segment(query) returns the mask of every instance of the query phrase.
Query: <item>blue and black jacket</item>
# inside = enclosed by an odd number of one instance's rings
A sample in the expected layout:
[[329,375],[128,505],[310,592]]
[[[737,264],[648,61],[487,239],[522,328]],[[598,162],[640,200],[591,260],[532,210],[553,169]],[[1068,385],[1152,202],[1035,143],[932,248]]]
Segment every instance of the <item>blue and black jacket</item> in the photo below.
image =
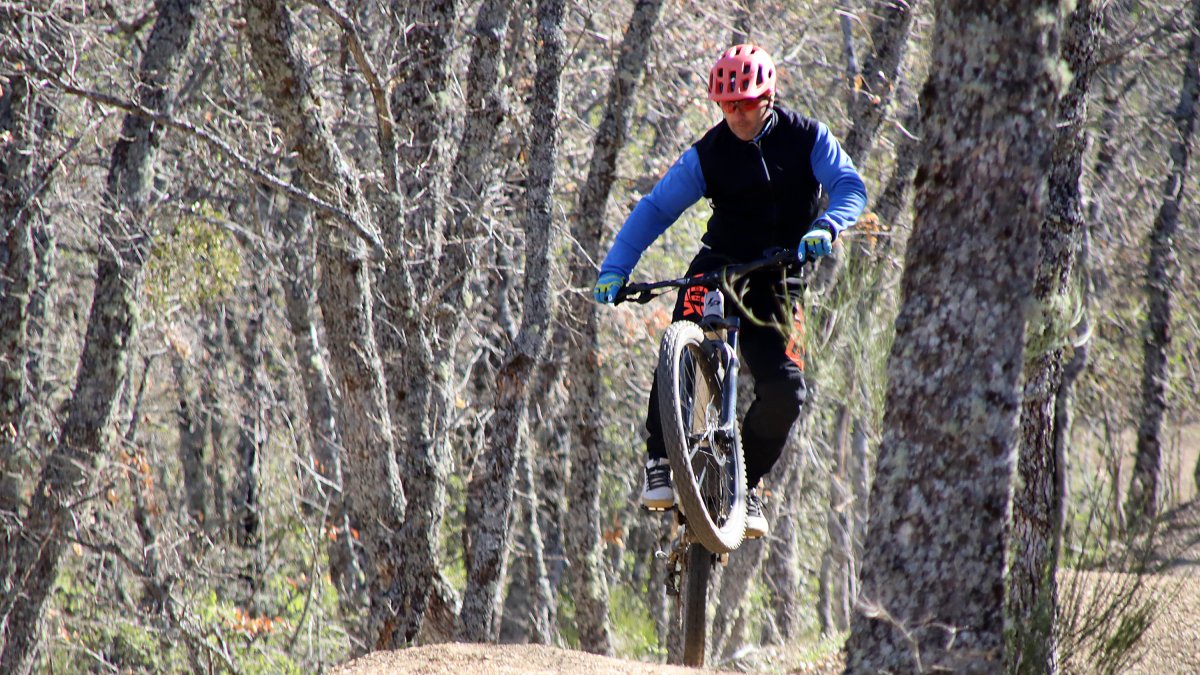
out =
[[[760,134],[751,141],[741,141],[722,120],[687,150],[631,212],[601,266],[601,273],[615,272],[627,278],[646,249],[693,204],[703,197],[710,200],[713,212],[701,242],[715,252],[741,262],[756,259],[769,247],[797,248],[803,235],[815,226],[827,228],[835,239],[842,230],[854,224],[867,203],[865,186],[850,159],[824,124],[776,106]],[[829,194],[829,203],[823,215],[818,213],[822,189]]]

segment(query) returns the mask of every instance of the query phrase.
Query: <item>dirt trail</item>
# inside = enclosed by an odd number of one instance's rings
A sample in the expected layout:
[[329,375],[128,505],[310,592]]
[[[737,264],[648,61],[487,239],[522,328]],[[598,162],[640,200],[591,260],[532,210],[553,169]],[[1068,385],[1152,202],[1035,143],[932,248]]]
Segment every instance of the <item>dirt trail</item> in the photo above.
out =
[[467,674],[476,675],[575,673],[601,673],[617,675],[629,675],[647,673],[660,673],[664,675],[693,675],[697,673],[716,672],[622,660],[540,645],[437,644],[422,646],[402,651],[373,653],[334,670],[332,675],[381,675],[385,673],[417,673],[433,675]]
[[[1154,620],[1142,643],[1143,651],[1141,661],[1123,673],[1152,675],[1189,674],[1200,673],[1200,498],[1168,513],[1154,549],[1153,561],[1162,566],[1162,572],[1145,579],[1146,594],[1155,604]],[[492,675],[526,673],[600,673],[622,675],[650,673],[679,675],[716,672],[609,658],[551,647],[530,645],[436,644],[392,652],[378,652],[347,663],[333,670],[333,675],[378,675],[399,673]],[[828,675],[840,672],[840,659],[834,656],[821,663],[771,663],[770,672]],[[1078,574],[1085,598],[1127,580],[1128,575],[1098,572],[1086,572]],[[1066,572],[1061,585],[1070,588]],[[1079,672],[1068,665],[1066,671]]]
[[1145,652],[1141,662],[1127,672],[1150,675],[1200,673],[1200,497],[1167,513],[1150,563],[1162,566],[1162,572],[1151,581],[1157,610],[1144,641]]

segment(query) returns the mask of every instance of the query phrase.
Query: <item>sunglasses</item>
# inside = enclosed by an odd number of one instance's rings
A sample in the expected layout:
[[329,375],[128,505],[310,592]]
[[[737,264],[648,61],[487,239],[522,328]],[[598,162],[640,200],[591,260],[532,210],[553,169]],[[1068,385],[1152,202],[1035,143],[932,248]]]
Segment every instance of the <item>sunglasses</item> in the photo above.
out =
[[757,110],[769,104],[770,100],[768,96],[754,99],[747,99],[731,101],[723,101],[719,102],[720,108],[726,113],[734,113],[740,111],[752,111]]

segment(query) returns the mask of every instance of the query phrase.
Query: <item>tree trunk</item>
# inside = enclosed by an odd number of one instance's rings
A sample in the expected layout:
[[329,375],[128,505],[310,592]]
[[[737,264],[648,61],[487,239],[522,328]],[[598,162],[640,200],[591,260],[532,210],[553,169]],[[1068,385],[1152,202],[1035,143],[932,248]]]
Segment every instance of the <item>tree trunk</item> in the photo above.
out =
[[1064,504],[1065,467],[1059,461],[1058,451],[1069,430],[1055,428],[1066,350],[1075,315],[1069,295],[1074,259],[1084,232],[1082,196],[1080,184],[1086,139],[1087,101],[1103,14],[1092,0],[1080,0],[1067,22],[1061,53],[1074,74],[1069,88],[1060,99],[1049,177],[1047,213],[1041,228],[1041,258],[1033,290],[1037,309],[1028,326],[1020,434],[1019,482],[1013,501],[1013,542],[1009,575],[1008,620],[1014,631],[1008,646],[1009,672],[1058,672],[1055,623],[1058,617],[1056,573],[1062,533],[1060,514]]
[[859,573],[862,557],[869,514],[869,496],[872,479],[871,474],[873,459],[870,450],[870,442],[867,423],[863,419],[856,417],[853,423],[851,446],[851,463],[850,474],[853,516],[852,521],[852,570],[851,579],[854,585],[852,589],[851,598],[852,603],[857,598]]
[[[852,22],[847,12],[842,12],[839,17],[843,35],[843,52],[847,59],[848,107],[851,125],[841,146],[860,168],[865,166],[883,120],[891,106],[900,77],[900,68],[909,42],[914,12],[920,9],[921,0],[907,2],[878,2],[884,6],[872,12],[870,44],[873,48],[860,69],[851,37]],[[848,257],[838,249],[833,256],[820,260],[810,285],[819,292],[829,289],[837,279],[843,278]],[[891,199],[902,199],[912,172],[903,171],[908,166],[915,166],[915,160],[906,166],[904,154],[898,152],[895,178],[904,181],[893,188],[902,191]],[[894,224],[894,215],[880,221],[887,226]],[[875,306],[860,302],[873,310]],[[868,268],[867,277],[874,271]]]
[[[540,530],[545,534],[543,542],[543,556],[547,562],[547,582],[552,589],[560,589],[568,569],[565,535],[568,524],[568,470],[571,465],[569,437],[570,417],[560,411],[567,393],[555,390],[555,382],[560,382],[563,365],[560,361],[563,353],[558,351],[558,359],[553,358],[552,352],[548,352],[544,366],[538,374],[539,391],[548,391],[548,400],[544,400],[539,411],[540,423],[531,425],[532,429],[542,428],[540,433],[532,434],[536,439],[531,441],[531,448],[537,448],[541,451],[531,459],[537,477],[539,508],[537,516]],[[563,328],[561,321],[551,345],[569,345],[568,338],[562,335]],[[551,625],[557,624],[557,606],[551,606]]]
[[[368,584],[371,606],[360,638],[368,650],[400,647],[411,639],[400,625],[402,589],[399,581],[406,572],[404,541],[400,533],[405,525],[405,498],[396,457],[383,370],[373,332],[373,296],[363,241],[356,234],[324,212],[319,219],[318,260],[322,271],[319,298],[340,398],[338,425],[346,452],[346,485],[352,521],[358,523],[368,560]],[[295,39],[292,14],[280,0],[245,0],[246,28],[253,63],[262,75],[262,86],[278,126],[287,131],[287,149],[295,153],[298,171],[326,202],[344,203],[365,232],[374,228],[358,187],[337,148],[325,120],[318,114],[321,109]]]
[[[31,459],[28,455],[25,423],[26,407],[29,397],[26,361],[29,347],[27,312],[34,283],[35,254],[31,227],[21,213],[27,205],[19,202],[27,189],[28,171],[22,168],[23,157],[34,154],[15,139],[24,137],[22,118],[27,105],[28,82],[19,76],[0,104],[4,105],[0,117],[6,118],[0,126],[0,134],[13,133],[14,140],[0,158],[0,206],[4,211],[4,239],[0,253],[0,566],[9,562],[8,552],[22,528],[20,519],[24,478],[30,475]],[[5,584],[9,570],[0,568],[0,584]]]
[[524,444],[525,451],[521,458],[521,469],[529,502],[526,511],[528,521],[529,547],[525,584],[531,589],[530,598],[528,635],[532,643],[552,645],[556,635],[557,596],[549,581],[549,575],[544,553],[544,539],[538,516],[540,500],[538,486],[534,478],[530,442]]
[[487,446],[474,471],[467,502],[468,547],[466,552],[467,580],[460,617],[463,639],[476,642],[495,641],[499,636],[498,610],[511,540],[510,520],[519,443],[529,398],[528,386],[543,351],[552,314],[551,277],[551,252],[553,248],[554,173],[559,141],[560,82],[565,59],[563,24],[564,0],[543,0],[538,3],[536,40],[539,45],[530,138],[530,160],[525,223],[526,255],[521,326],[497,377],[495,413],[487,425]]
[[857,53],[854,46],[853,37],[853,21],[850,16],[857,10],[852,0],[844,0],[839,3],[841,11],[837,13],[842,36],[842,52],[846,62],[844,75],[847,85],[844,90],[848,93],[847,108],[853,104],[853,98],[856,92],[855,81],[859,75],[860,69]]
[[719,588],[715,585],[710,587],[710,603],[714,600],[718,611],[711,624],[709,643],[712,658],[728,657],[741,646],[745,627],[750,621],[750,608],[746,602],[751,583],[759,578],[767,543],[762,539],[746,542],[733,554],[721,573]]
[[355,540],[347,509],[347,499],[344,491],[341,446],[329,373],[314,314],[317,297],[316,289],[314,236],[311,213],[302,205],[292,200],[284,217],[285,221],[275,225],[285,234],[280,256],[285,275],[284,284],[286,316],[295,349],[297,367],[305,392],[308,426],[313,448],[311,470],[315,480],[309,481],[316,505],[325,516],[328,539],[327,548],[331,578],[338,591],[338,600],[344,621],[353,622],[361,610],[358,596],[363,589]]
[[797,516],[801,512],[800,497],[802,482],[799,452],[785,451],[773,471],[778,477],[779,491],[767,505],[771,512],[771,533],[769,554],[763,565],[765,572],[763,576],[771,590],[770,611],[772,620],[770,624],[776,640],[785,644],[797,638],[801,633],[804,610],[801,603],[801,567],[799,551],[799,537],[804,536]]
[[47,324],[51,320],[49,303],[51,290],[55,277],[57,242],[54,225],[43,218],[38,218],[34,223],[32,231],[34,244],[35,264],[34,284],[27,312],[27,339],[29,346],[26,361],[28,388],[34,405],[30,421],[25,430],[26,435],[44,434],[51,425],[47,402],[51,396],[45,371],[45,364],[52,361],[51,351],[56,342],[57,335],[52,335],[50,340],[46,339]]
[[219,534],[223,542],[229,535],[228,491],[225,473],[225,421],[220,383],[226,380],[226,344],[224,329],[224,306],[217,306],[207,311],[202,323],[203,341],[206,354],[204,367],[205,375],[200,383],[203,421],[203,430],[209,446],[209,459],[206,470],[213,493],[207,532]]
[[[573,566],[572,582],[581,647],[588,652],[608,654],[612,649],[608,620],[607,584],[602,568],[599,487],[602,447],[601,421],[596,403],[600,398],[604,377],[598,358],[598,309],[585,294],[571,294],[564,319],[576,340],[570,377],[570,408],[576,412],[575,426],[572,430],[570,523],[567,527],[567,550]],[[661,12],[662,0],[638,0],[631,15],[607,98],[605,113],[595,137],[588,178],[571,227],[579,250],[587,253],[572,262],[572,288],[591,287],[596,273],[591,260],[598,258],[606,204],[614,181],[617,156],[626,143],[629,110],[643,74],[654,29]]]
[[552,644],[555,635],[556,595],[550,584],[545,554],[545,544],[538,516],[540,497],[530,455],[531,437],[526,433],[520,447],[521,454],[518,467],[519,485],[517,493],[527,495],[524,507],[518,509],[518,517],[514,518],[514,528],[521,522],[526,536],[520,550],[524,551],[519,572],[511,573],[508,591],[505,597],[499,642],[508,644],[521,643]]
[[1057,4],[1046,0],[994,3],[959,0],[938,4],[931,73],[922,95],[926,141],[917,180],[917,218],[907,255],[896,334],[889,361],[883,437],[870,502],[870,519],[860,593],[847,646],[847,672],[914,671],[940,668],[972,673],[997,672],[1003,662],[1005,550],[1014,471],[1025,305],[1036,270],[1036,259],[1011,252],[1036,240],[1045,194],[1041,172],[1053,126],[1054,78],[1050,68],[1057,49]]
[[743,44],[752,42],[752,21],[757,0],[743,0],[739,3],[735,4],[734,9],[733,26],[730,45]]
[[200,411],[200,398],[194,381],[190,347],[182,336],[169,337],[169,356],[175,377],[177,397],[176,424],[179,435],[178,455],[183,474],[183,485],[187,503],[186,511],[199,527],[208,527],[209,492],[205,470],[205,436]]
[[1053,427],[1052,448],[1057,466],[1055,491],[1061,498],[1056,506],[1058,511],[1050,516],[1055,536],[1052,540],[1051,560],[1061,561],[1062,546],[1069,536],[1068,505],[1068,479],[1070,450],[1074,417],[1075,383],[1088,364],[1090,348],[1090,300],[1093,294],[1091,279],[1091,243],[1090,229],[1096,224],[1089,222],[1082,235],[1075,266],[1081,282],[1083,301],[1082,319],[1075,332],[1079,337],[1073,346],[1071,358],[1065,365],[1055,398]]
[[861,70],[851,74],[856,77],[850,102],[851,127],[842,143],[843,150],[861,167],[865,165],[883,120],[889,109],[900,78],[900,67],[906,52],[910,37],[914,13],[920,9],[921,0],[899,2],[884,0],[874,4],[883,5],[871,12],[870,44],[874,47],[864,62]]
[[[0,221],[3,225],[3,241],[0,245],[0,594],[8,586],[10,550],[21,528],[21,497],[26,483],[36,470],[31,446],[39,428],[29,408],[40,396],[38,336],[45,313],[41,278],[46,253],[39,250],[39,239],[48,235],[40,198],[52,182],[47,164],[49,139],[57,121],[57,107],[46,103],[45,96],[37,90],[38,82],[17,72],[9,76],[0,90]],[[0,33],[32,52],[47,51],[38,55],[53,70],[61,69],[55,52],[59,42],[54,27],[35,26],[14,7],[0,9]]]
[[157,529],[151,521],[151,508],[147,493],[151,483],[147,481],[142,468],[151,466],[137,444],[137,434],[142,416],[142,407],[152,359],[146,356],[143,360],[141,377],[131,405],[128,400],[133,381],[127,379],[124,395],[126,406],[131,408],[129,426],[124,435],[125,451],[121,453],[131,466],[127,472],[130,494],[134,501],[133,518],[141,543],[142,583],[142,594],[139,600],[139,608],[146,612],[157,615],[164,609],[170,587],[161,574],[160,555],[160,543]]
[[[1096,263],[1091,266],[1091,285],[1098,296],[1109,290],[1108,270],[1113,268],[1112,253],[1119,249],[1115,236],[1118,229],[1117,217],[1120,210],[1107,208],[1111,195],[1118,193],[1117,181],[1120,175],[1119,156],[1121,141],[1120,136],[1122,128],[1127,124],[1127,117],[1124,111],[1130,91],[1140,78],[1135,75],[1122,80],[1122,61],[1115,61],[1098,69],[1100,118],[1095,132],[1097,148],[1091,174],[1087,216],[1091,239],[1099,243],[1093,254]],[[1104,34],[1117,34],[1122,28],[1118,22],[1125,3],[1110,4],[1105,14]],[[1118,520],[1123,520],[1123,512],[1119,507],[1113,515]],[[1114,489],[1114,494],[1122,490]]]
[[454,222],[447,241],[448,266],[457,269],[446,301],[460,306],[464,299],[463,292],[474,275],[465,273],[478,267],[478,238],[482,230],[482,215],[485,193],[493,183],[488,176],[495,166],[492,161],[497,133],[508,107],[500,77],[502,49],[506,38],[513,0],[486,0],[479,9],[474,26],[472,51],[467,77],[467,93],[465,130],[451,172],[454,179],[451,195]]
[[805,610],[801,602],[801,570],[799,565],[798,538],[801,534],[793,514],[782,509],[772,522],[772,532],[774,536],[769,557],[764,564],[765,578],[771,591],[770,609],[771,643],[786,644],[800,637]]
[[[262,452],[266,439],[266,410],[268,392],[262,381],[265,371],[262,338],[266,297],[260,278],[252,282],[254,289],[252,302],[247,303],[247,315],[244,333],[230,314],[226,314],[226,332],[241,364],[242,370],[240,405],[241,413],[238,430],[237,451],[237,485],[231,508],[234,521],[235,542],[244,549],[256,549],[261,541],[260,468]],[[254,577],[256,584],[258,580],[257,573]]]
[[1148,304],[1141,392],[1142,396],[1136,458],[1126,507],[1127,517],[1131,526],[1138,527],[1157,517],[1164,505],[1162,499],[1163,426],[1168,404],[1167,395],[1171,334],[1173,290],[1178,273],[1174,239],[1178,227],[1196,115],[1196,101],[1200,88],[1200,0],[1193,0],[1194,17],[1181,87],[1179,104],[1173,114],[1175,136],[1171,145],[1169,174],[1163,185],[1163,199],[1150,235],[1146,285]]
[[[149,253],[152,231],[145,217],[157,154],[164,127],[152,124],[148,119],[127,114],[112,154],[105,194],[106,207],[100,221],[100,235],[105,244],[99,247],[93,300],[74,390],[68,403],[59,443],[43,468],[21,536],[9,552],[15,574],[0,603],[0,616],[7,617],[9,629],[0,659],[0,671],[21,674],[33,669],[46,600],[59,570],[62,555],[74,524],[83,520],[74,511],[90,497],[92,473],[97,461],[109,452],[111,427],[120,392],[128,374],[128,351],[138,324],[138,308],[143,266]],[[163,0],[143,54],[133,98],[144,108],[166,114],[171,106],[169,87],[186,54],[201,3],[197,0]]]
[[[832,635],[847,629],[857,588],[857,563],[861,549],[863,522],[856,522],[867,510],[866,472],[862,468],[867,450],[862,428],[863,417],[853,418],[844,403],[838,413],[837,429],[832,440],[834,471],[830,477],[830,506],[827,518],[829,548],[822,562],[819,607],[822,634]],[[899,3],[885,2],[878,12],[871,12],[871,50],[855,79],[849,109],[851,125],[842,146],[859,166],[865,166],[878,132],[898,90],[902,62],[909,42],[914,14],[920,7],[920,2]],[[874,230],[863,231],[867,236],[851,240],[854,256],[846,256],[857,274],[841,274],[843,285],[852,281],[856,286],[847,290],[854,297],[853,318],[857,336],[871,334],[885,290],[892,286],[889,282],[896,225],[918,155],[909,136],[901,140],[892,179],[876,208],[881,237],[871,236]],[[862,362],[860,349],[846,347],[840,351],[841,368],[856,382]],[[856,438],[862,438],[863,444],[851,442],[852,427]],[[821,268],[827,274],[833,271],[827,264]]]
[[396,647],[416,641],[425,616],[434,603],[455,604],[455,600],[431,596],[436,590],[450,588],[440,580],[441,527],[446,506],[446,486],[452,462],[447,442],[453,399],[453,362],[463,308],[442,297],[448,278],[465,274],[465,270],[442,265],[447,210],[449,142],[448,108],[453,31],[460,4],[457,0],[394,0],[390,5],[392,31],[399,41],[391,75],[390,114],[399,131],[396,155],[398,163],[397,184],[388,195],[395,203],[387,205],[381,223],[386,244],[395,254],[379,278],[381,302],[375,328],[383,360],[397,442],[399,469],[405,480],[408,507],[402,528],[395,631]]
[[875,204],[874,210],[882,226],[894,237],[896,233],[896,224],[907,203],[909,192],[921,153],[921,117],[919,105],[913,105],[906,113],[902,122],[902,136],[896,147],[896,161],[888,181]]
[[843,403],[838,405],[829,455],[829,504],[826,514],[826,529],[829,545],[822,558],[819,600],[819,618],[822,635],[835,635],[849,628],[854,580],[853,557],[853,506],[849,475],[850,413],[848,406]]

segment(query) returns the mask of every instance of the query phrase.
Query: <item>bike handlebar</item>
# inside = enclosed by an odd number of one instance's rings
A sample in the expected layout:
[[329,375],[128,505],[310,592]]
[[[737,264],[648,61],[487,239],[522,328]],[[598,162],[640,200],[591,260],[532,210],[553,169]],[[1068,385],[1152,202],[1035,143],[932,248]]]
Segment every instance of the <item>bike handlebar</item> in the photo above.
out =
[[779,249],[757,260],[745,263],[727,265],[710,272],[700,275],[647,283],[629,283],[621,288],[613,302],[614,306],[623,302],[633,302],[644,304],[666,292],[662,289],[686,288],[696,286],[708,286],[764,269],[783,268],[795,265],[798,269],[813,261],[812,257],[799,258],[795,252],[789,249]]

